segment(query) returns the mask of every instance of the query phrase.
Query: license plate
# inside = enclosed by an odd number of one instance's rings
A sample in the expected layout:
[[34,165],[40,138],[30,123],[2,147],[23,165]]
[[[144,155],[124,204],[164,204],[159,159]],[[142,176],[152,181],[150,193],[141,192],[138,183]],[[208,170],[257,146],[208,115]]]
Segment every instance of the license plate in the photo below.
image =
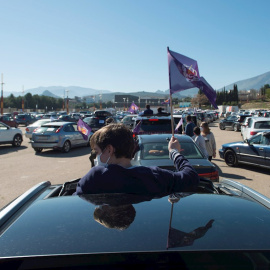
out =
[[103,120],[99,120],[100,125],[101,124],[104,124],[105,121]]

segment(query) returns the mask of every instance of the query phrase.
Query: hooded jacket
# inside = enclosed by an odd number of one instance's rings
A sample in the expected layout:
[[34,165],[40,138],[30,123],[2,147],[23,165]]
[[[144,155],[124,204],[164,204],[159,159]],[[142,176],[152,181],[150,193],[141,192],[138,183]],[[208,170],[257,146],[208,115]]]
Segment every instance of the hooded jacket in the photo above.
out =
[[126,193],[151,195],[170,194],[176,192],[195,191],[199,181],[199,177],[197,173],[190,164],[188,160],[182,155],[175,150],[171,150],[170,153],[170,157],[174,162],[177,172],[167,170],[156,167],[146,167],[142,166],[127,168],[114,164],[110,164],[106,167],[100,166],[93,167],[85,176],[81,178],[77,185],[76,191],[73,195],[106,193]]

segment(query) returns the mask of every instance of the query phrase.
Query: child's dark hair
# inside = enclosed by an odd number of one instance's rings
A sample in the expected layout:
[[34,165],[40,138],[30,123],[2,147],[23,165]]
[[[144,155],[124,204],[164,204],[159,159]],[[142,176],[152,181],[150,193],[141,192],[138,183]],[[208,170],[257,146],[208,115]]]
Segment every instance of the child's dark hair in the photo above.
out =
[[201,132],[199,127],[194,127],[193,131],[196,135],[200,135]]

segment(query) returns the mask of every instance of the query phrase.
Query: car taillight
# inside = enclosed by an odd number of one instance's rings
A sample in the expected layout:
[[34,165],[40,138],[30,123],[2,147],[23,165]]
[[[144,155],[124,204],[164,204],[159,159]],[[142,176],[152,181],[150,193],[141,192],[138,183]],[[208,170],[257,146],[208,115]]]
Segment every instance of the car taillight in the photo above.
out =
[[159,121],[159,119],[149,119],[149,121]]
[[199,174],[199,176],[207,179],[213,181],[218,181],[219,179],[219,174],[217,170],[216,171],[208,173],[205,173]]
[[37,128],[33,130],[33,133],[37,131],[39,129]]
[[26,128],[26,131],[29,132],[29,130],[30,129]]
[[253,131],[251,131],[250,134],[252,136],[257,134],[257,132]]
[[57,133],[61,132],[59,131],[64,127],[63,126],[59,127],[55,132]]
[[25,120],[25,118],[21,119],[24,120]]

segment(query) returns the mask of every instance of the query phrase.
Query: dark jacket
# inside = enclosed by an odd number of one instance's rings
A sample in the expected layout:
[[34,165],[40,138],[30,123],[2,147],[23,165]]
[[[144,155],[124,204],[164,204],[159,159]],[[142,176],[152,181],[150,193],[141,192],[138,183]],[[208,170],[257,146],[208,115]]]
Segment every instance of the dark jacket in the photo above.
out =
[[153,115],[153,110],[149,109],[146,109],[143,113],[143,115]]
[[175,150],[170,152],[171,159],[173,159],[178,172],[174,172],[156,167],[149,167],[139,166],[128,169],[115,164],[111,164],[107,167],[97,166],[93,168],[79,181],[74,195],[86,194],[109,193],[126,193],[151,195],[170,194],[176,192],[195,191],[199,181],[199,177],[196,171],[192,167],[187,159]]
[[195,135],[194,134],[193,130],[195,126],[196,125],[192,122],[191,122],[187,123],[187,124],[185,128],[185,134],[191,137]]

